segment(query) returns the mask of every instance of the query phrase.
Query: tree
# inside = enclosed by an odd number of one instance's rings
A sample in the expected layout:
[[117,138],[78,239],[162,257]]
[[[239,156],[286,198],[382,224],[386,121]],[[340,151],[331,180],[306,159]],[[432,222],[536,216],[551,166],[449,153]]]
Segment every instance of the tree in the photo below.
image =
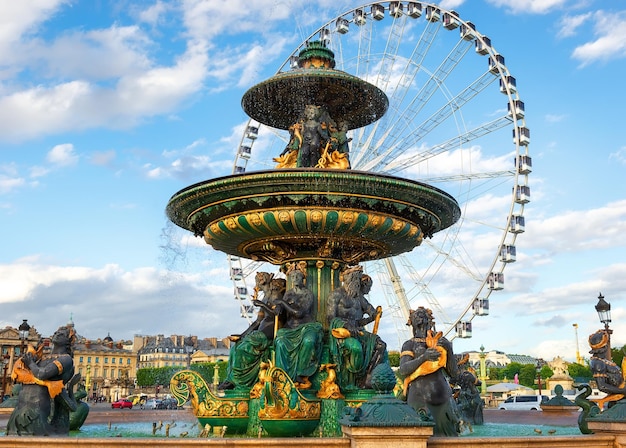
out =
[[583,365],[575,363],[568,364],[568,372],[570,376],[580,382],[587,382],[591,380],[593,376],[591,371],[588,365]]
[[523,385],[529,387],[534,387],[535,383],[535,379],[537,375],[536,367],[532,364],[525,364],[521,366],[519,374],[519,382]]
[[516,374],[519,376],[519,375],[523,365],[520,363],[514,362],[512,362],[507,365],[503,367],[501,371],[503,376],[502,380],[503,379],[505,378],[512,381]]
[[624,349],[626,348],[626,344],[620,348],[611,348],[611,353],[612,359],[618,366],[622,366],[622,361],[624,357]]
[[388,354],[389,363],[391,367],[398,367],[399,365],[400,357],[400,353],[397,351],[390,351]]

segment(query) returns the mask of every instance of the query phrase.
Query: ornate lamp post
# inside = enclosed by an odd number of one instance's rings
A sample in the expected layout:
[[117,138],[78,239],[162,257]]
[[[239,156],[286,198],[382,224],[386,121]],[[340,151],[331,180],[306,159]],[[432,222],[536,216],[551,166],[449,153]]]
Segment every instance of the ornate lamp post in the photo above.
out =
[[481,344],[479,356],[480,362],[480,371],[481,391],[481,395],[485,396],[487,392],[486,387],[487,389],[486,381],[488,378],[486,372],[486,354],[484,351],[484,346]]
[[609,328],[609,324],[611,321],[611,316],[610,312],[611,306],[608,302],[604,300],[604,297],[600,291],[598,298],[598,302],[595,306],[600,322],[604,324],[604,328],[608,336],[608,345],[610,351],[610,339],[612,332]]
[[21,341],[20,354],[21,355],[23,355],[25,350],[25,343],[29,335],[30,328],[31,328],[29,324],[27,323],[27,319],[23,319],[23,321],[18,328]]

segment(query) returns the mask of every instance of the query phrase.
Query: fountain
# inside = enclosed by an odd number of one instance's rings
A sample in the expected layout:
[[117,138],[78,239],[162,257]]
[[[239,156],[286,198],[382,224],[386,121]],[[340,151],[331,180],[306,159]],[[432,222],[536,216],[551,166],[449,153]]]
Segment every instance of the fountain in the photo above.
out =
[[[220,385],[220,392],[212,391],[205,380],[193,371],[181,371],[171,379],[171,390],[181,404],[189,399],[201,427],[222,427],[220,435],[233,434],[247,436],[237,440],[237,446],[317,446],[334,447],[427,446],[432,447],[475,446],[614,446],[614,435],[586,436],[583,441],[570,437],[514,438],[430,438],[433,424],[391,393],[397,381],[389,366],[384,342],[376,334],[381,311],[366,305],[357,317],[342,303],[365,298],[368,281],[359,263],[387,258],[413,250],[425,239],[454,224],[461,215],[454,197],[427,184],[386,175],[351,170],[348,131],[373,123],[384,115],[389,105],[385,93],[374,85],[334,68],[333,53],[321,42],[310,42],[300,54],[297,68],[279,74],[249,89],[241,101],[247,114],[263,124],[290,132],[291,139],[282,154],[276,155],[276,169],[210,179],[188,187],[171,196],[166,213],[174,223],[200,237],[217,250],[233,256],[268,262],[287,275],[285,289],[262,274],[257,279],[257,287],[265,293],[256,303],[265,315],[246,332],[233,336],[228,381]],[[149,440],[150,445],[205,445],[206,440]],[[0,446],[32,446],[32,438],[3,438]],[[114,445],[114,439],[82,440],[80,446]],[[125,446],[147,446],[144,438],[119,440]],[[427,332],[428,349],[437,348],[440,335]],[[233,441],[211,440],[211,446],[234,446]],[[58,440],[36,440],[41,446],[58,444]],[[363,325],[375,322],[371,333]]]

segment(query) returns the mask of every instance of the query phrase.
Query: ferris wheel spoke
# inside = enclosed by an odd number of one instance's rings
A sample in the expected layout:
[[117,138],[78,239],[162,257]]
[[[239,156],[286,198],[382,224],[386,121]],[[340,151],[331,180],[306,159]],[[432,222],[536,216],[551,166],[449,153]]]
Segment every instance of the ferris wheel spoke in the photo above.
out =
[[391,174],[423,162],[442,153],[458,148],[459,146],[480,138],[487,134],[503,128],[511,124],[511,118],[508,116],[504,116],[492,121],[484,124],[452,138],[438,145],[433,146],[419,153],[406,157],[396,159],[383,168],[379,170]]

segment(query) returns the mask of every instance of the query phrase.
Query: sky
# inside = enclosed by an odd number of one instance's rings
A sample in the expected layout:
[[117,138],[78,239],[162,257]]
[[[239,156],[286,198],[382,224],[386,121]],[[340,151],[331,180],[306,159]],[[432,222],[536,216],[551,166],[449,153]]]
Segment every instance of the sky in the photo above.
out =
[[[234,296],[227,257],[169,222],[164,210],[172,194],[194,183],[232,173],[236,154],[249,119],[241,107],[241,97],[249,88],[276,73],[302,43],[324,25],[361,4],[346,0],[319,0],[314,9],[306,1],[128,0],[24,0],[0,3],[0,327],[17,326],[25,319],[45,336],[72,319],[80,335],[91,338],[131,339],[133,335],[176,334],[225,337],[247,327]],[[524,123],[531,131],[531,201],[522,208],[527,230],[515,240],[517,260],[504,268],[505,288],[490,295],[490,315],[474,317],[471,339],[454,338],[455,352],[484,349],[544,358],[588,356],[587,337],[601,326],[594,308],[600,291],[612,307],[613,346],[626,345],[626,141],[621,127],[626,67],[626,4],[596,0],[448,0],[438,5],[473,23],[505,59],[506,68],[517,79],[517,94],[525,105]],[[417,272],[445,313],[454,317],[469,303],[496,256],[511,204],[510,192],[517,178],[510,177],[465,196],[453,183],[435,184],[457,198],[466,217],[454,237],[435,237],[397,262],[412,306],[429,306],[424,294],[412,297],[409,272]],[[449,149],[423,167],[415,165],[393,175],[424,180],[462,174],[453,168],[464,153],[475,172],[507,170],[515,155],[510,127],[477,141]],[[466,128],[506,106],[496,83],[490,84],[463,114]],[[409,58],[425,19],[421,17],[407,28],[396,58]],[[401,341],[391,312],[384,311],[380,332],[390,349],[398,349]],[[369,301],[390,311],[394,305],[383,293],[384,277],[376,277]],[[257,148],[275,154],[283,138],[260,133]],[[468,278],[453,273],[459,253],[466,253],[473,267]],[[421,148],[460,133],[442,125]],[[428,50],[428,58],[441,56],[446,37],[437,38]],[[452,240],[441,265],[432,264],[433,253]],[[471,81],[451,77],[445,88],[458,89]],[[474,70],[478,54],[467,55],[467,72]],[[391,93],[401,78],[391,76],[385,88]],[[347,63],[341,68],[358,76],[359,69]],[[259,269],[276,272],[274,265]],[[256,169],[251,159],[247,171]]]

